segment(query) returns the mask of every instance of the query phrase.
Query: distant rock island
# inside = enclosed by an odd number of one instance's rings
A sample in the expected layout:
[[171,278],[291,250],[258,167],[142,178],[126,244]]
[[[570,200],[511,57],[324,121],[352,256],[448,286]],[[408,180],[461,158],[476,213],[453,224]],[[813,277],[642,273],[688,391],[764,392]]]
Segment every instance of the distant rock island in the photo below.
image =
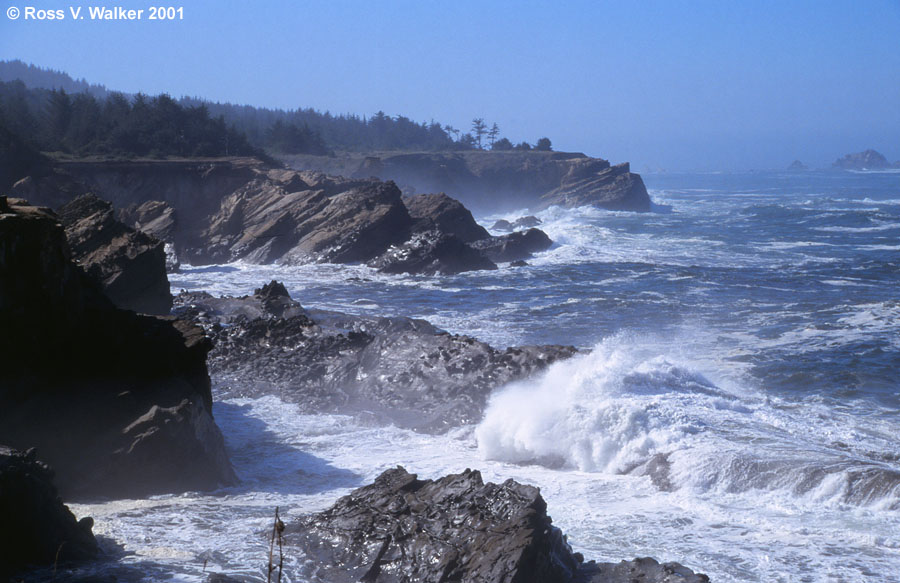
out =
[[794,160],[787,168],[788,171],[792,171],[797,172],[810,170],[808,166],[807,166],[799,160]]
[[871,149],[862,152],[844,155],[846,156],[837,160],[832,165],[833,168],[838,168],[848,170],[880,170],[900,167],[900,165],[893,165],[880,153]]

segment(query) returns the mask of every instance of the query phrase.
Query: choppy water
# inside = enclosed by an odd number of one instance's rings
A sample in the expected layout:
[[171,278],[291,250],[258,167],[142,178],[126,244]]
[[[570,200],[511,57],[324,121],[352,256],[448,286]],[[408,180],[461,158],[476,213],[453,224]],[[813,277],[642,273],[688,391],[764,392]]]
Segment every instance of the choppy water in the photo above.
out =
[[[646,555],[682,562],[721,581],[900,581],[900,173],[645,175],[657,212],[647,214],[551,209],[538,215],[556,244],[525,267],[447,277],[382,276],[363,267],[230,265],[188,269],[172,278],[172,289],[205,289],[218,294],[246,294],[270,279],[279,279],[305,306],[357,313],[422,316],[449,331],[470,334],[498,346],[529,343],[571,343],[594,351],[553,367],[545,374],[497,391],[481,424],[436,437],[388,427],[372,427],[342,416],[305,416],[273,398],[217,402],[215,412],[243,484],[223,492],[75,506],[76,513],[95,516],[96,529],[130,553],[115,567],[99,562],[92,570],[125,579],[200,581],[211,570],[265,580],[266,531],[276,504],[290,516],[325,508],[341,495],[398,463],[426,478],[477,466],[489,480],[512,478],[540,486],[555,522],[586,557],[610,561]],[[309,581],[316,568],[291,556],[289,581]],[[501,215],[481,218],[488,227]]]

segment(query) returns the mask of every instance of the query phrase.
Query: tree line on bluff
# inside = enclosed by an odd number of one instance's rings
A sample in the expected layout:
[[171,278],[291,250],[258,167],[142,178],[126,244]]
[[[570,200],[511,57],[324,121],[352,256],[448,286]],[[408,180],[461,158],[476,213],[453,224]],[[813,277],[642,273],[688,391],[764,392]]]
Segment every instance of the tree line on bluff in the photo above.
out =
[[165,94],[152,97],[139,93],[132,96],[74,80],[66,74],[42,69],[16,61],[0,62],[0,124],[38,150],[81,156],[99,155],[133,157],[213,157],[234,155],[291,154],[327,155],[336,150],[362,151],[383,150],[431,151],[484,149],[499,150],[551,150],[551,141],[544,136],[534,145],[524,142],[514,145],[500,133],[496,122],[489,128],[482,118],[474,118],[470,133],[434,121],[418,123],[402,115],[391,117],[380,111],[370,117],[349,114],[337,115],[312,109],[281,110],[210,102],[197,98],[174,99]]

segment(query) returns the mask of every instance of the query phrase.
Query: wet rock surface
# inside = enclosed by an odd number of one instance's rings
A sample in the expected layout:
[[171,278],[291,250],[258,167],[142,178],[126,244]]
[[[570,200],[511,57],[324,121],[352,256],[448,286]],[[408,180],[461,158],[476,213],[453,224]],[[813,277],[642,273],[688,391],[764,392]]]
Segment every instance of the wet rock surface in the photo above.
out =
[[[475,247],[476,243],[468,245],[456,236],[435,230],[417,233],[407,242],[390,248],[384,254],[367,264],[385,273],[401,273],[431,275],[450,275],[466,271],[498,269],[496,264],[485,256],[485,254]],[[492,241],[497,238],[492,238],[487,241]]]
[[526,231],[519,231],[474,242],[471,246],[482,253],[490,260],[496,262],[510,262],[528,259],[535,253],[546,250],[552,246],[553,242],[544,232],[536,228],[531,228]]
[[305,412],[343,412],[427,431],[438,431],[479,420],[491,389],[535,373],[556,361],[574,355],[577,349],[565,346],[525,346],[498,350],[473,338],[445,333],[425,321],[399,317],[383,318],[304,310],[298,302],[282,303],[273,311],[263,293],[241,298],[216,298],[204,293],[183,293],[175,297],[175,312],[204,328],[215,344],[208,361],[210,372],[220,394],[227,396],[255,396],[272,393],[287,401],[298,403]]
[[562,532],[553,526],[539,489],[508,480],[502,484],[484,483],[478,471],[469,470],[435,480],[421,480],[400,467],[382,473],[371,485],[365,486],[338,500],[331,508],[287,525],[285,536],[288,548],[296,547],[318,564],[313,580],[335,582],[464,581],[494,583],[602,582],[701,583],[709,580],[676,563],[659,564],[654,559],[637,559],[616,564],[585,562],[580,554],[573,552]]
[[163,241],[132,228],[115,219],[112,204],[93,195],[85,194],[61,207],[59,213],[73,257],[87,273],[101,284],[103,291],[117,307],[142,313],[164,315],[169,313],[172,302],[166,270],[166,255]]
[[0,536],[0,578],[4,578],[27,567],[58,564],[64,566],[69,562],[94,558],[98,552],[98,547],[92,531],[93,520],[89,518],[77,519],[62,502],[53,483],[53,471],[45,464],[37,461],[34,450],[22,452],[0,445]]
[[93,279],[72,262],[63,227],[53,213],[13,199],[0,217],[0,392],[0,442],[20,449],[37,448],[39,458],[55,468],[59,490],[65,498],[120,497],[211,488],[235,481],[221,435],[211,416],[212,399],[205,358],[210,346],[201,329],[183,321],[142,315],[116,308]]

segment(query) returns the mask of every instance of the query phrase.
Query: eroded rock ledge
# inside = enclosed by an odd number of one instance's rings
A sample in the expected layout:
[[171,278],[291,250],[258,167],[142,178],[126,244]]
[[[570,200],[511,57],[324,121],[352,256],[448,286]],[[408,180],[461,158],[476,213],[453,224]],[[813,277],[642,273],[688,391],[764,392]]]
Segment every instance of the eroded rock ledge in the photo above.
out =
[[436,431],[479,420],[491,389],[530,375],[556,361],[577,353],[572,346],[523,346],[499,350],[473,338],[441,331],[426,321],[400,317],[368,317],[321,311],[306,311],[288,296],[282,285],[274,281],[251,296],[215,298],[205,293],[183,293],[175,297],[176,313],[194,323],[202,325],[215,344],[208,361],[211,375],[220,393],[227,396],[253,396],[272,393],[287,401],[299,403],[304,411],[357,413],[421,430]]
[[372,484],[356,490],[336,502],[330,509],[287,525],[285,537],[289,547],[297,547],[317,564],[313,580],[334,583],[354,582],[389,583],[404,581],[519,583],[708,583],[709,579],[677,563],[663,563],[647,558],[611,563],[585,562],[581,555],[572,551],[563,532],[554,527],[539,489],[508,480],[502,484],[484,483],[478,471],[469,470],[435,480],[421,480],[400,467],[382,473]]

